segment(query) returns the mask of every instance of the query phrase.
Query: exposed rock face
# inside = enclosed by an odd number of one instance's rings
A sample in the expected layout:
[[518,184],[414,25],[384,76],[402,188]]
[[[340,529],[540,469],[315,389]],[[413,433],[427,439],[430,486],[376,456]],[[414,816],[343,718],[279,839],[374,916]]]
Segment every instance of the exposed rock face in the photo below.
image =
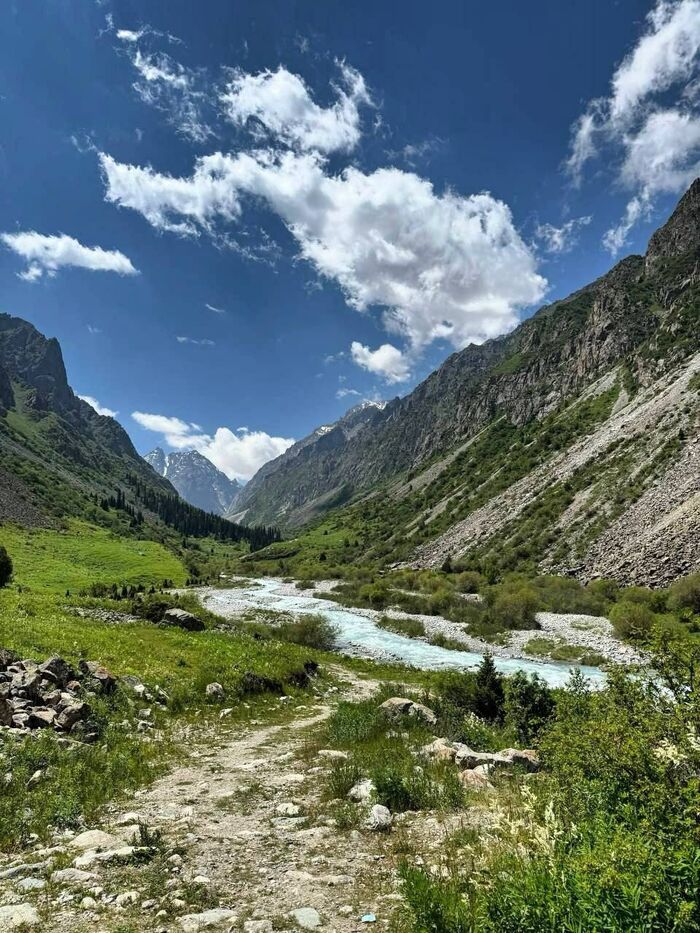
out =
[[202,631],[205,627],[203,622],[196,616],[180,608],[172,608],[165,611],[162,621],[163,624],[176,626],[188,631]]
[[208,512],[224,515],[230,508],[241,487],[237,480],[231,480],[204,456],[195,450],[177,451],[166,454],[161,448],[156,448],[144,457],[158,474],[168,479],[185,501]]

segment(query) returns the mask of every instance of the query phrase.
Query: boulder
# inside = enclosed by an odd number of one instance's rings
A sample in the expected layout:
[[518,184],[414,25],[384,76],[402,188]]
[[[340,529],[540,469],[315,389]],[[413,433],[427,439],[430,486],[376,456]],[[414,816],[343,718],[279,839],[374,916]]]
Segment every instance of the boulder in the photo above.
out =
[[501,750],[499,754],[504,757],[509,759],[512,764],[521,767],[529,772],[537,772],[540,768],[540,762],[539,757],[535,751],[531,749],[520,749],[509,748]]
[[82,833],[72,839],[69,844],[70,848],[82,851],[94,850],[95,851],[106,850],[121,845],[120,840],[115,836],[100,830],[90,830]]
[[15,664],[20,660],[19,655],[9,649],[4,648],[0,648],[0,670],[4,671],[11,665]]
[[486,790],[492,790],[493,786],[486,776],[474,770],[465,770],[459,773],[459,779],[465,789]]
[[456,748],[455,762],[460,768],[465,769],[472,770],[482,765],[489,765],[494,768],[501,767],[507,767],[513,764],[511,759],[498,753],[476,752],[466,745],[457,743]]
[[165,611],[161,623],[178,627],[188,631],[201,631],[205,629],[205,626],[201,619],[191,613],[179,608],[172,608]]
[[86,885],[95,879],[96,875],[92,872],[85,871],[74,868],[67,868],[55,871],[51,875],[51,882],[58,885],[79,886]]
[[369,779],[364,779],[355,784],[350,790],[347,795],[350,800],[357,803],[363,803],[369,801],[375,789],[374,783]]
[[66,731],[70,731],[76,723],[87,718],[90,714],[91,710],[88,704],[84,702],[72,699],[67,702],[62,697],[62,706],[60,707],[54,724],[59,728]]
[[426,745],[421,749],[421,753],[426,757],[433,759],[449,761],[454,761],[456,754],[455,746],[445,738],[440,737],[435,739],[432,743]]
[[379,707],[387,717],[391,719],[396,719],[404,715],[409,715],[420,719],[429,725],[434,725],[437,720],[435,713],[425,705],[403,697],[392,697],[382,703]]
[[233,910],[219,908],[215,908],[196,914],[190,914],[180,917],[178,921],[184,933],[196,933],[200,930],[215,927],[227,921],[232,923],[237,919]]
[[0,725],[5,726],[11,726],[14,713],[14,708],[8,699],[4,696],[0,696]]
[[53,726],[56,717],[56,713],[55,709],[42,707],[32,709],[29,713],[28,724],[29,728],[49,728]]
[[222,702],[225,698],[225,692],[223,686],[217,682],[208,683],[205,689],[205,693],[208,700],[216,702]]
[[368,829],[379,832],[389,830],[392,824],[392,816],[390,811],[386,807],[377,804],[372,807],[368,816],[366,824]]
[[112,673],[97,662],[81,660],[79,665],[81,673],[88,680],[90,687],[101,693],[109,694],[115,690],[117,683],[117,679]]
[[39,914],[34,906],[28,903],[19,904],[0,907],[0,931],[22,930],[38,926],[40,922]]
[[42,677],[62,688],[69,682],[75,679],[76,673],[64,659],[59,656],[53,656],[38,666],[37,673]]
[[309,907],[292,910],[290,916],[301,929],[312,930],[318,928],[321,924],[321,917],[316,909]]

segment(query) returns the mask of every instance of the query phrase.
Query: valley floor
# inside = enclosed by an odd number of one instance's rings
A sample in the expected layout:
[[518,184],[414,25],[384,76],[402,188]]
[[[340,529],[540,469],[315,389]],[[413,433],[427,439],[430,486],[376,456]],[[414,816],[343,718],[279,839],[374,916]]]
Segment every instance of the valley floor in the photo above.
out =
[[[245,726],[227,727],[225,714],[217,728],[190,735],[187,760],[118,808],[110,807],[98,829],[110,835],[99,841],[108,850],[129,844],[141,822],[157,840],[159,855],[152,861],[119,865],[119,858],[101,862],[98,856],[80,853],[95,843],[93,838],[66,833],[47,850],[37,846],[32,853],[0,864],[0,905],[18,904],[16,916],[45,931],[194,931],[211,927],[252,933],[313,928],[317,925],[343,933],[359,929],[361,918],[373,916],[383,929],[400,901],[396,865],[408,845],[416,864],[436,862],[447,832],[486,816],[477,806],[448,818],[429,812],[399,815],[391,834],[341,828],[323,810],[330,805],[320,797],[321,776],[332,767],[333,757],[314,747],[314,734],[334,709],[338,698],[359,699],[372,696],[379,684],[336,669],[344,684],[316,697],[274,700],[292,705],[283,723],[270,725],[253,719]],[[52,873],[68,865],[61,876]]]

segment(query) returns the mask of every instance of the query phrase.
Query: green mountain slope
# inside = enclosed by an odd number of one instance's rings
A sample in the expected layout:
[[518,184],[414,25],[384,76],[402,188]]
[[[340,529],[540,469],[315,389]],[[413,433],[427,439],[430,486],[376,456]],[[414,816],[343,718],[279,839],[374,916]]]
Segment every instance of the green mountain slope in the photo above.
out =
[[[698,441],[700,346],[700,180],[691,187],[666,225],[652,237],[646,257],[630,256],[595,283],[542,310],[507,337],[457,353],[406,398],[389,404],[375,421],[348,442],[306,458],[301,477],[294,461],[249,483],[246,517],[276,514],[293,526],[298,517],[313,514],[314,500],[300,498],[299,490],[309,490],[317,503],[342,484],[352,503],[319,526],[330,533],[323,552],[327,567],[357,562],[438,567],[451,560],[489,572],[535,568],[575,574],[581,577],[616,576],[624,582],[666,582],[700,567],[700,445]],[[300,560],[306,552],[304,542],[318,539],[318,531],[300,539]]]

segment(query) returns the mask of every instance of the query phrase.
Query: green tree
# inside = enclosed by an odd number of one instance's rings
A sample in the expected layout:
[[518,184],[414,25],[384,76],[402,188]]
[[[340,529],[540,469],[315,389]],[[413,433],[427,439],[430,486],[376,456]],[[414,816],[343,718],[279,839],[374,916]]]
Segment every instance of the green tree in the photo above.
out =
[[504,709],[506,722],[513,727],[521,743],[530,744],[540,733],[544,727],[551,719],[555,710],[555,703],[552,692],[541,678],[534,674],[529,677],[519,670],[507,680]]
[[490,721],[502,720],[504,710],[504,694],[503,679],[496,669],[492,654],[487,652],[484,656],[475,677],[474,699],[474,713],[481,718]]
[[0,545],[0,588],[5,587],[12,577],[13,569],[13,563],[5,547]]

